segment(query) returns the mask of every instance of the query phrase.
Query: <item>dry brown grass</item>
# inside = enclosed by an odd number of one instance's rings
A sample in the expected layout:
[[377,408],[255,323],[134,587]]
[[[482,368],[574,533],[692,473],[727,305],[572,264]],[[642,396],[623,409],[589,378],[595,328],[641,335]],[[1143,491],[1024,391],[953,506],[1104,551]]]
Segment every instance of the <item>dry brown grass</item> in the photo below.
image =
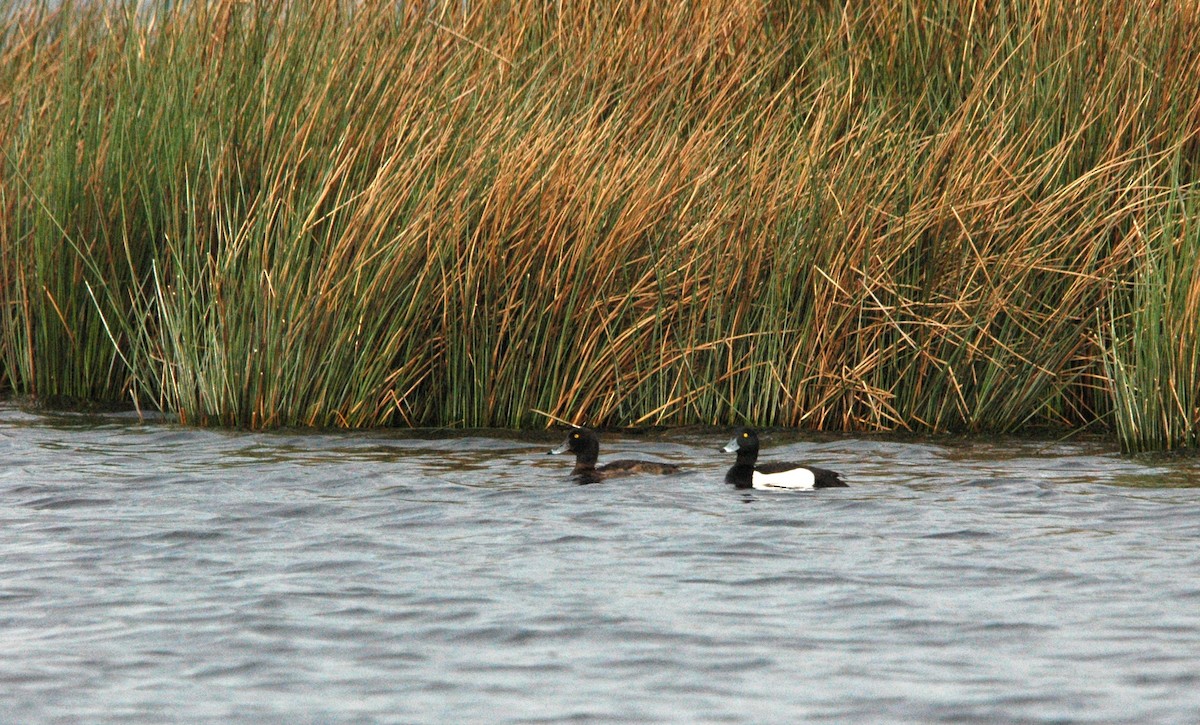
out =
[[[1200,157],[1200,28],[1196,9],[1175,4],[882,2],[850,8],[740,0],[660,5],[617,1],[448,4],[397,15],[392,4],[213,3],[126,17],[113,8],[7,11],[0,48],[0,133],[6,157],[0,178],[3,372],[11,389],[45,397],[139,399],[194,421],[246,425],[541,425],[546,415],[599,425],[754,422],[825,429],[1012,430],[1031,424],[1116,427],[1131,448],[1158,436],[1145,421],[1169,406],[1169,446],[1194,441],[1196,334],[1185,323],[1193,304],[1196,172]],[[1156,300],[1168,325],[1153,341],[1143,334]],[[1172,379],[1169,397],[1145,389],[1163,375]]]

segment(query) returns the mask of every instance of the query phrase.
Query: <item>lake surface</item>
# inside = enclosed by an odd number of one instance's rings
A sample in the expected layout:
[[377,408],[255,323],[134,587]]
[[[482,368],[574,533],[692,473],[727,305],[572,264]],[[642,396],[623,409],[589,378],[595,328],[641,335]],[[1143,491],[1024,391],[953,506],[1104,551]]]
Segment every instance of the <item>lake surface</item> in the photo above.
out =
[[811,492],[740,492],[724,485],[726,432],[694,430],[602,437],[601,461],[634,455],[689,464],[687,474],[573,486],[566,457],[543,455],[562,434],[493,432],[244,433],[33,414],[0,407],[0,721],[7,723],[678,722],[997,722],[1194,723],[1200,721],[1200,494],[1200,460],[1186,457],[1125,458],[1107,441],[831,438],[764,431],[762,460],[802,459],[841,471],[851,488]]

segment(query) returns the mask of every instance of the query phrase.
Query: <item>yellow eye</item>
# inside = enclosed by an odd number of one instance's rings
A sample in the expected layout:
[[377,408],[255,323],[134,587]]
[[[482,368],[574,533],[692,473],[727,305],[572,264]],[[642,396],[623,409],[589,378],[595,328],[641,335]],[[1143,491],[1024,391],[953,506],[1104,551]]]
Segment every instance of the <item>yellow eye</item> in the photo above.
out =
[[742,435],[743,438],[748,438],[748,433],[744,432]]
[[577,439],[581,436],[577,433],[576,433],[572,435],[573,438]]

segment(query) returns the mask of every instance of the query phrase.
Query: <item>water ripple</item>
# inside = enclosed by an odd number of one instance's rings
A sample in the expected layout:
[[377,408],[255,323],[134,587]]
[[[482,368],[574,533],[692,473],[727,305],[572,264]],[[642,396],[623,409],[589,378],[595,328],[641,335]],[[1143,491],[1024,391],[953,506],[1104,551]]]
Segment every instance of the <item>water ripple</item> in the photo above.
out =
[[603,458],[643,454],[689,464],[688,475],[572,486],[563,461],[543,456],[558,434],[403,432],[250,434],[120,422],[64,422],[0,408],[0,433],[8,450],[0,468],[0,622],[0,687],[12,722],[778,722],[1192,722],[1200,708],[1200,637],[1197,462],[1187,457],[1121,457],[1104,441],[810,439],[778,433],[766,437],[765,458],[814,460],[842,471],[853,487],[838,492],[742,492],[722,484],[727,459],[713,450],[724,433],[695,430],[606,437]]

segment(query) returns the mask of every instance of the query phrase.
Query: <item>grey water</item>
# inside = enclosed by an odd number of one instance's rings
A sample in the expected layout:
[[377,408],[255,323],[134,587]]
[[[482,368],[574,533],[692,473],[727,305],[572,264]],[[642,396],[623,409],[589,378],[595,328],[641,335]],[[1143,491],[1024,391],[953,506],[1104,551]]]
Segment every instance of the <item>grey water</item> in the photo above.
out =
[[725,485],[724,431],[686,430],[602,437],[601,460],[634,456],[683,463],[688,472],[674,477],[641,476],[578,487],[566,476],[571,461],[544,455],[561,434],[496,432],[244,433],[0,409],[0,723],[730,722],[1198,722],[1200,713],[1200,460],[1184,457],[1122,457],[1108,440],[829,438],[765,431],[763,460],[800,459],[839,470],[851,488],[810,492],[737,491]]

